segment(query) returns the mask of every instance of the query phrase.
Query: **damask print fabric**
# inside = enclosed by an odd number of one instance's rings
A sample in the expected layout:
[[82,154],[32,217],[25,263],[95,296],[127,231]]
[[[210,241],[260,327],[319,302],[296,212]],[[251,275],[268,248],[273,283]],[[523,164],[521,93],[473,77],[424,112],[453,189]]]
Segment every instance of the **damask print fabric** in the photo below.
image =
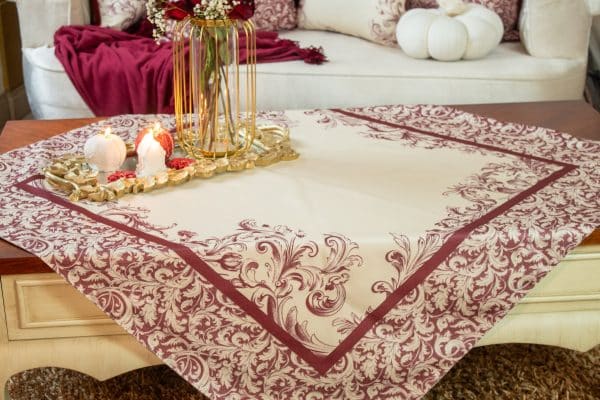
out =
[[294,0],[255,0],[256,9],[252,20],[255,24],[257,30],[264,30],[273,31],[294,29],[297,24],[296,8]]
[[580,241],[600,225],[600,144],[540,128],[504,123],[440,106],[392,106],[354,109],[262,113],[260,120],[291,126],[294,147],[302,154],[300,160],[202,181],[193,181],[180,188],[121,198],[118,202],[97,204],[84,201],[74,204],[43,182],[38,171],[59,154],[80,152],[86,139],[108,123],[122,138],[131,140],[137,131],[157,119],[173,129],[172,116],[123,116],[61,135],[0,156],[0,237],[37,255],[200,391],[214,399],[249,398],[274,399],[418,399],[434,385],[459,359]]
[[[141,19],[145,15],[146,9],[146,0],[91,0],[91,5],[94,24],[121,30],[125,30]],[[254,16],[251,20],[256,24],[256,29],[261,30],[273,31],[295,29],[297,20],[296,13],[296,7],[293,0],[255,0],[256,7]]]
[[[519,36],[518,27],[519,17],[522,0],[465,0],[468,2],[479,4],[485,6],[494,11],[499,15],[503,22],[505,30],[503,40],[506,41],[519,41]],[[437,0],[407,0],[406,6],[407,10],[414,8],[438,8]]]
[[396,25],[405,10],[405,0],[301,0],[298,12],[298,24],[300,28],[332,31],[357,36],[378,43],[393,47],[397,46],[395,35]]

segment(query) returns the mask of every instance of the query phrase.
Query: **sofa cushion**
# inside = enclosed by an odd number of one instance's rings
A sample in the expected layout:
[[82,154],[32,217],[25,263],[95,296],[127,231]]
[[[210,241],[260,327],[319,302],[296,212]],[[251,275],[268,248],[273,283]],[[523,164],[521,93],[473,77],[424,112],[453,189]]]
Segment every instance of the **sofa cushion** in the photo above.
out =
[[45,45],[52,45],[53,41],[53,33],[59,28],[64,25],[86,25],[90,23],[90,15],[89,0],[26,0],[22,1],[17,1],[17,9],[21,22],[19,27],[21,35],[21,46],[26,48],[29,47],[37,47]]
[[[301,108],[323,108],[389,104],[431,103],[436,104],[457,104],[568,100],[581,98],[585,74],[585,59],[546,59],[529,56],[520,43],[503,43],[484,59],[449,63],[408,58],[400,49],[382,46],[354,37],[329,32],[296,30],[282,33],[282,37],[297,41],[304,46],[322,44],[330,62],[318,66],[306,64],[302,61],[262,64],[257,65],[257,102],[259,110],[275,110]],[[91,112],[76,91],[54,54],[54,48],[41,47],[37,49],[24,49],[24,58],[27,92],[35,117],[45,118],[90,117]]]
[[[466,1],[483,5],[495,11],[501,18],[503,22],[505,31],[503,40],[507,41],[512,41],[519,40],[518,25],[519,16],[522,0],[466,0]],[[407,0],[406,9],[418,8],[437,8],[438,6],[437,0]]]
[[[575,58],[586,59],[588,52],[592,17],[585,1],[562,0],[550,0],[545,7],[540,7],[532,1],[524,1],[520,23],[520,28],[523,44],[530,54],[536,57],[560,58]],[[577,21],[577,23],[561,24],[561,21]]]
[[529,56],[519,42],[503,43],[483,59],[448,63],[431,60],[419,60],[408,57],[400,49],[382,46],[357,38],[330,32],[296,30],[282,33],[282,37],[297,41],[303,46],[321,44],[330,62],[317,67],[298,62],[263,64],[257,65],[257,100],[260,109],[278,109],[348,107],[381,104],[408,104],[413,103],[458,104],[517,102],[581,99],[585,74],[585,60],[542,59]]
[[66,73],[62,65],[54,54],[54,48],[45,46],[37,48],[23,48],[23,62],[24,80],[31,110],[34,118],[53,119],[84,117],[90,117],[94,115],[76,90]]
[[298,12],[298,24],[300,28],[314,30],[327,30],[352,35],[386,45],[397,47],[395,35],[395,30],[398,20],[405,10],[405,0],[388,0],[384,1],[378,0],[301,0]]

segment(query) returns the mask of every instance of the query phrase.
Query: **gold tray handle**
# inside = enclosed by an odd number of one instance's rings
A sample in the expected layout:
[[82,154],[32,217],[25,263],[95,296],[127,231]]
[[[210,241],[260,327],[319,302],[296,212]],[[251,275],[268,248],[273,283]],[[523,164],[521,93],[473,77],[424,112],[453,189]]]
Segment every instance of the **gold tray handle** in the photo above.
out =
[[48,168],[44,168],[43,171],[46,181],[52,185],[56,187],[69,193],[69,199],[72,201],[77,201],[81,199],[81,190],[79,186],[75,183],[71,181],[62,178],[51,173]]
[[186,168],[179,170],[170,170],[152,177],[140,178],[128,178],[105,184],[98,184],[97,173],[91,170],[81,155],[68,155],[54,160],[52,164],[42,170],[47,182],[58,189],[67,192],[70,200],[75,201],[86,199],[97,202],[111,201],[130,193],[134,194],[151,191],[169,185],[173,186],[185,183],[194,178],[208,178],[220,173],[241,171],[259,166],[267,166],[280,161],[288,161],[295,160],[299,155],[290,147],[289,138],[289,128],[275,125],[264,125],[256,127],[257,137],[253,142],[254,152],[242,152],[231,157],[197,160]]

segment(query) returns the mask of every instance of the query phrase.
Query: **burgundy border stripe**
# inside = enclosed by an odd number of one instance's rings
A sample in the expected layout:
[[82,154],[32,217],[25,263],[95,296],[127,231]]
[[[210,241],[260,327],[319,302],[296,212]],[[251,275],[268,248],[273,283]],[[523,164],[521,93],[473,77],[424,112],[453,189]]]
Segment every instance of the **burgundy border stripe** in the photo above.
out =
[[515,196],[486,214],[455,232],[427,262],[416,272],[412,275],[376,308],[364,318],[357,328],[342,341],[333,352],[324,357],[317,356],[281,327],[268,315],[264,313],[241,293],[227,280],[222,277],[190,249],[183,245],[166,240],[98,215],[46,190],[29,185],[32,181],[44,179],[43,175],[36,175],[14,185],[29,193],[46,199],[66,208],[80,213],[91,219],[144,240],[164,246],[175,252],[188,264],[207,279],[219,290],[233,301],[267,330],[320,373],[324,374],[347,352],[405,296],[427,278],[468,236],[473,230],[500,215],[529,196],[577,168],[577,166],[484,144],[446,136],[412,127],[379,120],[371,117],[339,109],[333,110],[344,115],[395,128],[404,129],[423,134],[507,154],[557,165],[563,168],[541,180],[531,187]]
[[187,263],[206,278],[219,290],[232,300],[274,336],[280,340],[309,364],[321,372],[321,369],[316,367],[323,365],[323,358],[316,355],[281,327],[268,315],[262,312],[254,303],[249,300],[228,281],[222,277],[190,249],[183,245],[166,240],[98,215],[65,199],[55,195],[46,190],[29,185],[32,181],[45,179],[43,175],[35,175],[15,185],[16,187],[33,195],[40,197],[71,210],[79,213],[95,221],[119,230],[141,239],[164,246],[175,252]]
[[337,348],[325,358],[326,363],[332,365],[350,349],[369,330],[382,318],[406,295],[425,280],[468,236],[476,228],[489,222],[523,200],[576,168],[575,166],[567,166],[555,172],[528,189],[512,198],[500,206],[494,209],[477,220],[456,231],[428,261],[412,275],[361,322],[355,330],[343,340]]
[[458,138],[451,137],[436,133],[423,130],[409,126],[376,119],[372,117],[347,111],[340,109],[332,109],[330,110],[344,115],[363,120],[394,128],[404,129],[429,136],[473,146],[511,155],[548,163],[565,167],[572,166],[571,164],[561,162],[514,151],[494,146]]

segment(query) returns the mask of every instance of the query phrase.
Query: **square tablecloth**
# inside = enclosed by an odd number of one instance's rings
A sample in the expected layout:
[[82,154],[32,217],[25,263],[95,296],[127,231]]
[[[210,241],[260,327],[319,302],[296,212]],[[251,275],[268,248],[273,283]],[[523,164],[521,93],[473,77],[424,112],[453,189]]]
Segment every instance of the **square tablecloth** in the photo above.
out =
[[548,129],[505,123],[442,106],[384,106],[364,108],[261,113],[260,120],[291,127],[293,147],[302,154],[300,159],[240,173],[232,173],[150,193],[128,196],[108,203],[73,202],[45,183],[39,171],[58,155],[81,152],[86,139],[107,125],[129,142],[138,130],[157,120],[173,129],[173,116],[126,115],[87,126],[0,156],[0,236],[38,256],[200,391],[215,399],[371,399],[419,399],[573,247],[600,225],[600,143],[581,140]]

